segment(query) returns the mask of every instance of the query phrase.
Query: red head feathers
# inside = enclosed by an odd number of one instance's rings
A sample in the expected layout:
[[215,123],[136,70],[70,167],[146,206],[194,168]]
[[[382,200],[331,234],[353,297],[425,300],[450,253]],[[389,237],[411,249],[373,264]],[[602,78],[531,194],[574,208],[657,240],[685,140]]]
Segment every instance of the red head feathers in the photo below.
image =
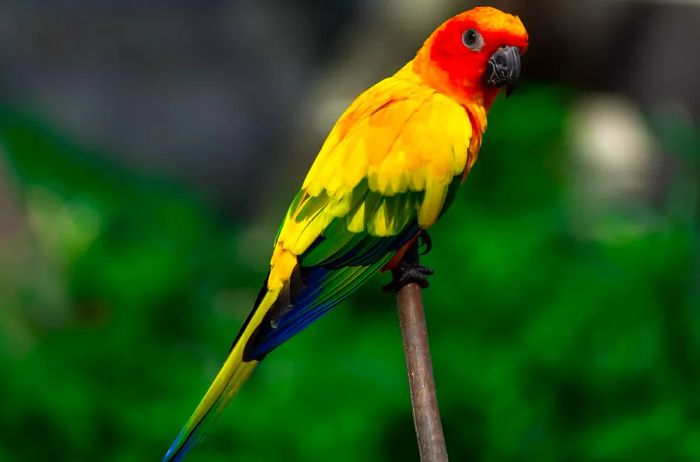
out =
[[526,51],[528,44],[528,34],[519,18],[490,7],[477,7],[447,20],[427,39],[414,60],[414,71],[429,85],[465,105],[477,104],[488,108],[502,86],[508,90],[514,85],[520,73],[520,56]]

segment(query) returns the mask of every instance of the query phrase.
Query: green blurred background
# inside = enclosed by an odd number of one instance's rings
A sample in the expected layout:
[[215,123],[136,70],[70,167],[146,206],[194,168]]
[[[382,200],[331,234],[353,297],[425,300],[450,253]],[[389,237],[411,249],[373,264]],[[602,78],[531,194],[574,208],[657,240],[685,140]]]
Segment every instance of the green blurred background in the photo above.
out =
[[[264,277],[277,224],[333,121],[357,93],[406,62],[435,25],[472,4],[450,0],[332,1],[308,0],[33,2],[7,0],[0,8],[0,461],[158,461],[212,380]],[[451,210],[432,233],[433,250],[423,261],[436,271],[425,299],[437,385],[449,453],[454,461],[700,461],[700,113],[699,8],[696,2],[581,1],[502,1],[493,3],[521,16],[532,37],[522,85],[510,100],[499,99],[493,108],[480,159]],[[209,439],[190,454],[191,461],[401,461],[418,459],[394,299],[378,289],[389,279],[384,275],[269,357],[220,420]]]

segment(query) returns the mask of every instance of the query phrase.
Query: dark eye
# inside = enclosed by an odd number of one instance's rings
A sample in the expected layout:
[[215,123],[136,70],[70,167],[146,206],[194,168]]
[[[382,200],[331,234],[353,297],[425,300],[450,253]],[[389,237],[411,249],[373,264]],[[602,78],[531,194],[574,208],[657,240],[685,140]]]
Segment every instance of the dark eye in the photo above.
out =
[[468,29],[463,33],[462,38],[462,44],[471,50],[476,52],[480,51],[484,44],[483,38],[479,32],[474,29]]

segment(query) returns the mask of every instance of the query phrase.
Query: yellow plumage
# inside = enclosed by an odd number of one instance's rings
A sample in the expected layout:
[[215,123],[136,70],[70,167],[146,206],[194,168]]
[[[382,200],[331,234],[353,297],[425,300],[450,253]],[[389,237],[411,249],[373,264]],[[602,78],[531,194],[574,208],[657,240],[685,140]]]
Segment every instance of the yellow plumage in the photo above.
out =
[[[468,156],[472,133],[469,117],[464,107],[445,95],[422,83],[413,71],[410,63],[393,76],[380,82],[358,97],[340,118],[325,141],[302,186],[303,200],[288,210],[287,218],[279,234],[271,261],[271,274],[267,284],[271,290],[280,289],[289,277],[299,256],[318,238],[333,219],[347,214],[355,187],[366,178],[370,190],[388,196],[411,191],[425,191],[425,198],[417,211],[419,227],[425,229],[434,224],[440,213],[450,184],[455,176],[461,174],[476,155]],[[394,234],[397,230],[388,217],[385,204],[375,213],[366,230],[372,235],[380,237]],[[316,214],[297,220],[297,216],[306,200],[317,197],[325,193],[330,199],[330,203]],[[355,233],[364,231],[364,206],[360,206],[352,215],[347,217],[347,231]]]
[[[486,126],[486,113],[502,86],[511,88],[520,70],[519,56],[527,47],[527,33],[518,19],[491,8],[476,8],[446,21],[429,37],[413,59],[393,76],[380,82],[359,96],[339,119],[328,136],[286,215],[275,242],[268,277],[222,368],[205,396],[166,454],[164,462],[177,462],[200,440],[256,366],[266,355],[346,298],[382,268],[394,268],[422,231],[432,226],[453,200],[459,185],[475,161]],[[470,34],[478,37],[479,31],[483,35],[481,44],[469,40]],[[504,65],[510,73],[501,72]]]

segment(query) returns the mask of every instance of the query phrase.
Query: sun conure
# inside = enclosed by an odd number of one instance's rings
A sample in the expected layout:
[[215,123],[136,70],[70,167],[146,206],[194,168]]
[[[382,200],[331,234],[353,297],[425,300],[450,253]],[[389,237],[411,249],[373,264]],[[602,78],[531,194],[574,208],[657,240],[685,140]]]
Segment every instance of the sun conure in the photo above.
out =
[[520,58],[528,46],[528,34],[519,18],[489,7],[479,7],[455,16],[438,27],[409,62],[394,74],[363,92],[341,116],[329,134],[287,212],[274,243],[269,272],[251,312],[238,334],[222,367],[206,394],[166,454],[164,461],[178,461],[203,436],[260,362],[267,354],[349,296],[379,270],[393,268],[409,246],[445,212],[476,159],[487,123],[486,114],[501,88],[510,93],[520,74]]

